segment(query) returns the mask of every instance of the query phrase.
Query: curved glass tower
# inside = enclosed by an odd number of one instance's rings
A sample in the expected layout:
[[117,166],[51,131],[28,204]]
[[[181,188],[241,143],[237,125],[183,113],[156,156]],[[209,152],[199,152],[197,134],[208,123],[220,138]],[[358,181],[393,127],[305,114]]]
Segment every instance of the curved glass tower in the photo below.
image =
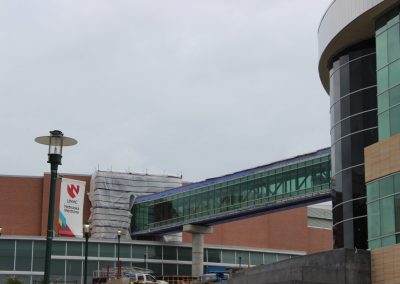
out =
[[364,179],[364,147],[371,145],[377,141],[377,111],[376,92],[375,47],[373,41],[368,41],[357,45],[345,51],[334,57],[330,71],[330,97],[332,164],[333,192],[333,211],[334,221],[333,226],[335,247],[348,247],[367,248],[367,223],[366,190]]
[[400,29],[399,2],[394,0],[334,0],[322,18],[318,32],[319,44],[319,73],[322,84],[330,97],[332,165],[334,247],[371,249],[400,243]]

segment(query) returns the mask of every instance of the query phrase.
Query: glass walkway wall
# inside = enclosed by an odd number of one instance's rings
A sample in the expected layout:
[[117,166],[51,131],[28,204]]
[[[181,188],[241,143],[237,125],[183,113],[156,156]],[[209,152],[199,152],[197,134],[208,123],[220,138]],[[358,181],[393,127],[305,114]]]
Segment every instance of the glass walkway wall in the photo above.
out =
[[180,224],[195,223],[199,224],[201,220],[206,220],[203,224],[217,216],[225,215],[235,217],[235,212],[248,210],[250,216],[252,209],[263,207],[287,200],[297,199],[325,192],[330,192],[330,149],[327,148],[308,154],[282,161],[193,184],[154,195],[138,198],[132,208],[133,218],[131,224],[133,234],[148,233],[154,232],[158,228]]

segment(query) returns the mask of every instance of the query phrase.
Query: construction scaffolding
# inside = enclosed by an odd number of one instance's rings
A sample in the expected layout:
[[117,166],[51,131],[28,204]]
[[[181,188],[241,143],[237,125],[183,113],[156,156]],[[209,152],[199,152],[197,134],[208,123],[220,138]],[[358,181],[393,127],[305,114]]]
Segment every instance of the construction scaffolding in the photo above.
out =
[[112,239],[117,238],[117,231],[121,229],[121,239],[130,240],[130,226],[132,215],[130,211],[134,201],[137,197],[161,192],[173,188],[179,187],[183,184],[181,177],[161,175],[155,175],[132,173],[123,173],[107,171],[96,171],[92,176],[90,188],[88,195],[92,205],[89,221],[91,228],[91,238]]

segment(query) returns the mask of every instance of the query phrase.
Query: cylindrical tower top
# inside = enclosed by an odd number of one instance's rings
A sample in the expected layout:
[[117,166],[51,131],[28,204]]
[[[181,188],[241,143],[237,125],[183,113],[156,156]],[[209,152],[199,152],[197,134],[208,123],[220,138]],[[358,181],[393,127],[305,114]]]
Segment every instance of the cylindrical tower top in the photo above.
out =
[[375,18],[380,14],[398,2],[397,0],[334,0],[328,8],[321,21],[318,31],[319,53],[319,73],[321,81],[326,91],[329,92],[329,71],[332,57],[338,53],[353,45],[368,39],[374,38],[375,30]]

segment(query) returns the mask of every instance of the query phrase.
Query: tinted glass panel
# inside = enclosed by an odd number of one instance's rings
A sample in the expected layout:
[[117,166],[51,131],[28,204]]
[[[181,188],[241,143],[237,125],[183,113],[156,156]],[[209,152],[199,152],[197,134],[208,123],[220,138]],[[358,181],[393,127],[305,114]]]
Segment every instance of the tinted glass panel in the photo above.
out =
[[191,265],[185,265],[179,264],[178,267],[178,271],[179,275],[184,276],[190,276],[191,274]]
[[238,259],[237,263],[242,265],[246,265],[246,267],[249,263],[249,252],[247,251],[236,251],[237,261]]
[[52,254],[55,255],[66,255],[66,242],[60,241],[56,241],[52,243]]
[[179,247],[178,248],[178,260],[189,261],[193,260],[192,259],[192,250],[191,248]]
[[[35,271],[44,271],[45,251],[45,242],[43,241],[34,241],[33,258],[33,266],[32,270]],[[53,245],[58,243],[59,242],[54,242]]]
[[99,253],[99,244],[97,243],[91,243],[89,240],[88,252],[88,256],[92,256],[97,257]]
[[162,259],[162,246],[148,246],[148,258],[151,259]]
[[100,257],[115,257],[115,245],[113,244],[100,243]]
[[32,241],[28,241],[18,240],[16,242],[17,246],[16,255],[16,270],[25,271],[31,271],[32,251]]
[[67,255],[70,256],[82,256],[82,243],[78,242],[68,242],[67,245]]
[[177,249],[176,247],[164,246],[163,249],[163,259],[168,260],[176,260],[177,258]]
[[263,264],[263,253],[254,252],[250,252],[250,264],[253,265]]
[[[359,218],[367,214],[365,199],[353,201],[354,199],[366,196],[366,190],[364,182],[364,148],[376,142],[378,137],[377,120],[377,93],[376,84],[377,80],[375,46],[374,41],[366,41],[342,52],[332,61],[330,93],[331,99],[331,119],[333,123],[331,131],[332,151],[332,164],[334,185],[333,204],[335,208],[333,214],[334,247],[363,248],[368,248],[366,234],[362,235],[367,229],[366,218]],[[377,48],[387,52],[387,35],[379,35],[377,42]],[[389,81],[388,69],[384,68],[378,71],[378,76],[382,82]],[[384,53],[378,59],[378,65],[383,66],[387,60]],[[387,103],[388,95],[382,96],[380,104]],[[388,88],[384,85],[379,85],[379,92]],[[359,217],[358,221],[349,221],[343,224],[343,220],[351,220]]]
[[65,260],[60,260],[52,259],[51,262],[51,279],[55,279],[63,281],[65,278]]
[[216,249],[207,249],[208,255],[208,262],[213,262],[220,263],[221,261],[221,251]]
[[120,244],[120,257],[123,258],[130,258],[131,254],[130,249],[131,251],[131,246],[126,244]]
[[235,255],[235,251],[222,250],[222,262],[225,263],[232,263],[232,264],[236,263]]
[[177,268],[177,264],[163,264],[163,274],[169,276],[173,276],[178,274],[177,272],[178,266]]
[[146,246],[137,245],[133,245],[132,248],[132,257],[134,258],[143,259],[144,257],[145,252],[146,254]]
[[14,259],[15,245],[15,241],[9,240],[1,240],[0,238],[0,270],[14,270]]

